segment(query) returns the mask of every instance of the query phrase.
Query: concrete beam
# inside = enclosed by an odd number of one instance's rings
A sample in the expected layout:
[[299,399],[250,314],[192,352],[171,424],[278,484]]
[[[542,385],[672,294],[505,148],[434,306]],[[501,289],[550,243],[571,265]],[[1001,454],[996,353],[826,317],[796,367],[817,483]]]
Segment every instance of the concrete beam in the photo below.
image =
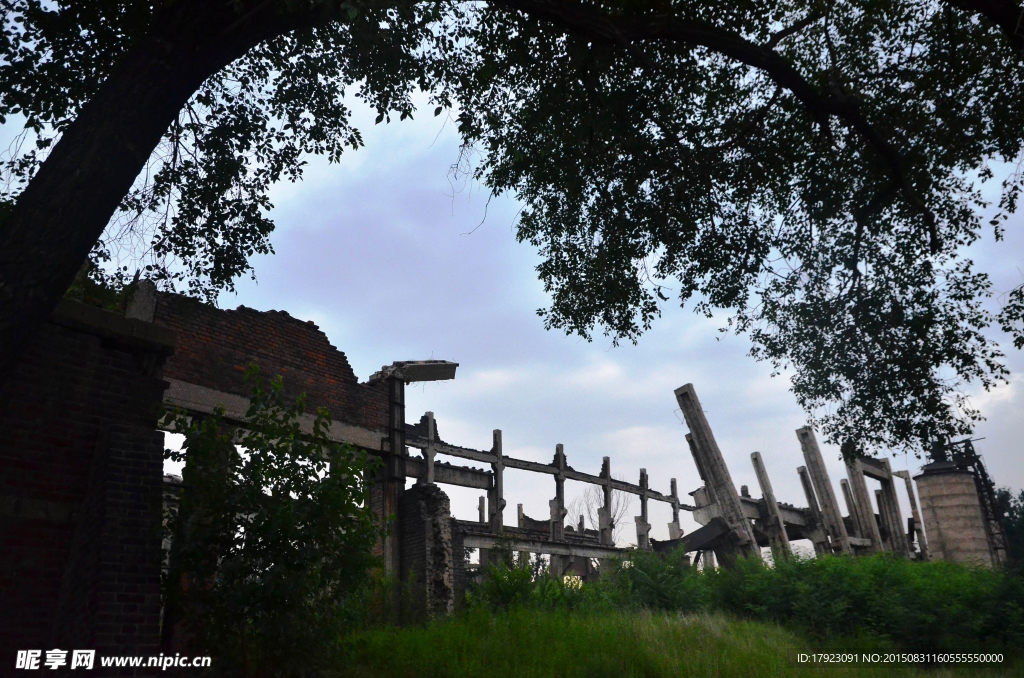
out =
[[[473,468],[438,463],[434,465],[434,482],[438,484],[444,484],[485,490],[489,490],[493,485],[493,476],[491,472]],[[425,480],[426,474],[426,465],[423,459],[415,457],[409,457],[405,462],[407,476],[421,480]]]
[[508,544],[512,551],[555,555],[605,559],[624,556],[628,553],[624,550],[611,547],[581,545],[562,542],[555,542],[544,540],[529,540],[512,537],[499,537],[492,535],[467,534],[464,539],[465,548],[493,549],[499,542],[503,545]]
[[708,485],[713,491],[714,498],[722,510],[722,517],[734,532],[737,550],[744,555],[760,557],[760,552],[755,539],[751,525],[744,514],[738,493],[696,394],[692,384],[687,384],[675,390],[676,398],[692,437],[695,453],[700,459],[708,478]]
[[[224,418],[231,423],[244,425],[249,407],[248,398],[171,378],[164,378],[171,385],[164,393],[163,404],[169,407],[181,409],[193,414],[212,414],[218,406],[224,407]],[[336,421],[333,421],[328,433],[328,438],[335,442],[346,442],[378,454],[384,447],[385,433]],[[299,422],[303,433],[312,433],[315,415],[307,413],[300,417]]]

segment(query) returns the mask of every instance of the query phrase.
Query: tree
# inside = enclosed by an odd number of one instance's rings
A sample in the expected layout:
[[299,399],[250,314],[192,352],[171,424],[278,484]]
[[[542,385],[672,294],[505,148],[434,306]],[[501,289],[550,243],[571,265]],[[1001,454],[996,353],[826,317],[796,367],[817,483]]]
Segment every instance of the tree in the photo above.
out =
[[[586,489],[569,504],[567,512],[568,525],[578,526],[581,520],[593,530],[600,530],[599,510],[604,506],[604,498],[603,489],[596,485],[588,485]],[[613,535],[613,542],[618,543],[621,536],[629,521],[625,520],[633,498],[632,494],[619,490],[612,490],[610,513]]]
[[173,525],[172,557],[165,583],[165,633],[174,628],[187,639],[189,653],[215,657],[217,675],[317,675],[332,663],[339,635],[357,611],[373,560],[370,552],[380,530],[370,509],[365,478],[370,466],[365,453],[329,441],[330,413],[319,408],[310,435],[302,433],[298,420],[305,410],[305,397],[288,404],[282,394],[280,377],[266,386],[253,366],[246,375],[254,390],[244,430],[226,426],[221,413],[193,422],[183,413],[170,413],[165,422],[186,435],[182,450],[167,455],[185,463],[181,505]]
[[[729,311],[729,329],[750,334],[754,357],[794,370],[793,390],[802,407],[817,416],[828,440],[851,449],[917,448],[930,439],[966,434],[980,417],[962,393],[972,380],[989,389],[1007,377],[1000,349],[986,332],[996,322],[1024,341],[1019,287],[999,317],[986,303],[992,283],[963,253],[989,226],[1000,239],[1004,221],[1016,209],[1022,175],[989,164],[1020,159],[1024,108],[1019,4],[965,2],[721,3],[564,3],[522,1],[518,15],[491,4],[476,21],[475,59],[461,74],[461,128],[467,142],[485,155],[475,174],[497,191],[512,191],[524,201],[518,236],[539,248],[544,258],[537,270],[553,302],[541,311],[547,326],[588,337],[600,328],[617,340],[635,340],[649,327],[670,294],[708,314]],[[995,207],[982,199],[981,183],[1002,179],[1002,195]]]
[[996,493],[997,512],[1002,515],[1002,522],[1006,544],[1006,553],[1012,565],[1024,572],[1024,489],[1015,496],[1009,488],[999,488]]
[[[795,370],[793,391],[809,412],[835,407],[819,420],[829,441],[919,448],[925,438],[966,432],[978,417],[959,391],[970,380],[989,387],[1006,377],[999,349],[984,332],[996,320],[1024,344],[1020,289],[997,319],[984,305],[991,283],[961,254],[989,218],[996,233],[1016,207],[1021,177],[1007,178],[997,213],[988,215],[977,182],[996,178],[990,159],[1015,160],[1021,151],[1021,6],[1012,0],[808,2],[685,3],[662,0],[583,2],[576,0],[499,0],[464,6],[455,2],[296,0],[56,2],[1,0],[5,10],[0,77],[0,116],[24,113],[31,130],[43,133],[41,149],[12,158],[13,204],[0,232],[0,372],[57,301],[87,256],[115,256],[117,208],[124,209],[126,233],[156,257],[147,275],[212,293],[248,269],[248,256],[269,249],[266,189],[274,180],[300,177],[303,153],[337,154],[360,141],[340,100],[348,87],[379,110],[379,120],[412,115],[409,93],[415,86],[432,91],[438,110],[459,103],[461,132],[485,158],[475,172],[496,191],[514,191],[525,203],[518,236],[538,246],[545,258],[538,272],[552,295],[546,325],[589,336],[600,327],[617,339],[635,340],[659,313],[670,287],[701,311],[730,310],[733,329],[751,334],[754,356]],[[137,216],[156,215],[146,232]],[[177,256],[181,269],[160,263]]]

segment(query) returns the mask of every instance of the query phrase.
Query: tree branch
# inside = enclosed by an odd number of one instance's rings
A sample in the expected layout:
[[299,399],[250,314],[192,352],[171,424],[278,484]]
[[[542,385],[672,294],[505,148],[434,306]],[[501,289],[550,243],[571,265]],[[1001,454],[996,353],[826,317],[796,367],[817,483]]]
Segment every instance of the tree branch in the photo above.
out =
[[827,129],[830,118],[836,117],[861,137],[877,154],[907,201],[924,218],[932,254],[941,247],[934,214],[917,194],[905,171],[903,160],[894,146],[869,123],[854,98],[834,88],[826,94],[819,92],[783,57],[766,46],[756,44],[738,35],[706,23],[679,19],[671,15],[658,14],[611,16],[592,6],[573,0],[493,0],[493,5],[517,11],[551,23],[569,32],[599,41],[619,45],[636,41],[680,43],[693,47],[699,46],[762,71],[778,85],[792,93],[822,129]]

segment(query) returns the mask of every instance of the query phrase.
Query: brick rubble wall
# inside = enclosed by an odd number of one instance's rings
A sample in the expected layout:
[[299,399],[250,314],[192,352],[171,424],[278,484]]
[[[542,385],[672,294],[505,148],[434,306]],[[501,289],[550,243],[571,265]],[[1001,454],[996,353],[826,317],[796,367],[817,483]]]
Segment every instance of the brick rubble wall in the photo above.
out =
[[414,622],[427,617],[446,616],[452,614],[455,608],[456,571],[451,519],[448,496],[435,485],[417,484],[405,491],[399,501],[398,528],[400,542],[400,578],[403,588],[402,616],[405,621]]
[[297,319],[282,311],[263,312],[241,306],[235,310],[223,310],[180,295],[158,292],[153,323],[174,330],[177,336],[177,349],[164,368],[165,377],[247,397],[252,390],[244,383],[244,373],[251,362],[256,361],[263,377],[269,379],[282,374],[285,395],[292,398],[304,392],[308,395],[307,410],[313,412],[318,405],[327,407],[335,420],[376,430],[385,430],[387,413],[387,384],[372,385],[359,383],[344,353],[333,346],[315,324]]

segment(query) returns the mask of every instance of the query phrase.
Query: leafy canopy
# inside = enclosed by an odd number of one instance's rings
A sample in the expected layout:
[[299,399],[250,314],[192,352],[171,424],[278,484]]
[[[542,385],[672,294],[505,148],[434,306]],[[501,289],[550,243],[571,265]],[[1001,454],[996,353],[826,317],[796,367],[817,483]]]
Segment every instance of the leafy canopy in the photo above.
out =
[[[1014,291],[1000,316],[988,303],[992,283],[963,252],[990,227],[998,239],[1017,202],[1021,179],[998,163],[1018,161],[1021,153],[1022,51],[1006,26],[982,16],[969,0],[746,1],[729,4],[664,0],[494,0],[476,3],[395,1],[334,3],[339,19],[269,40],[206,81],[177,117],[92,255],[117,264],[115,283],[132,273],[122,262],[138,264],[146,276],[212,298],[250,268],[251,255],[271,251],[268,189],[274,182],[301,178],[304,157],[313,152],[333,158],[362,142],[343,97],[351,94],[377,109],[380,120],[412,115],[411,91],[429,90],[436,113],[457,103],[466,149],[481,152],[474,174],[496,192],[511,192],[524,202],[517,235],[539,248],[544,260],[537,270],[553,301],[542,313],[548,326],[590,338],[596,330],[635,342],[672,296],[706,314],[726,310],[733,330],[750,335],[754,357],[794,370],[793,393],[833,442],[857,442],[852,446],[920,448],[926,439],[967,433],[980,416],[962,394],[970,381],[989,388],[1008,376],[988,329],[996,322],[1024,346],[1024,287]],[[52,142],[134,44],[148,39],[160,2],[5,0],[0,60],[0,116],[23,115],[29,136],[7,157],[7,199],[15,198]],[[981,191],[984,181],[1003,182],[998,203],[989,205]],[[237,1],[239,13],[261,4]]]

